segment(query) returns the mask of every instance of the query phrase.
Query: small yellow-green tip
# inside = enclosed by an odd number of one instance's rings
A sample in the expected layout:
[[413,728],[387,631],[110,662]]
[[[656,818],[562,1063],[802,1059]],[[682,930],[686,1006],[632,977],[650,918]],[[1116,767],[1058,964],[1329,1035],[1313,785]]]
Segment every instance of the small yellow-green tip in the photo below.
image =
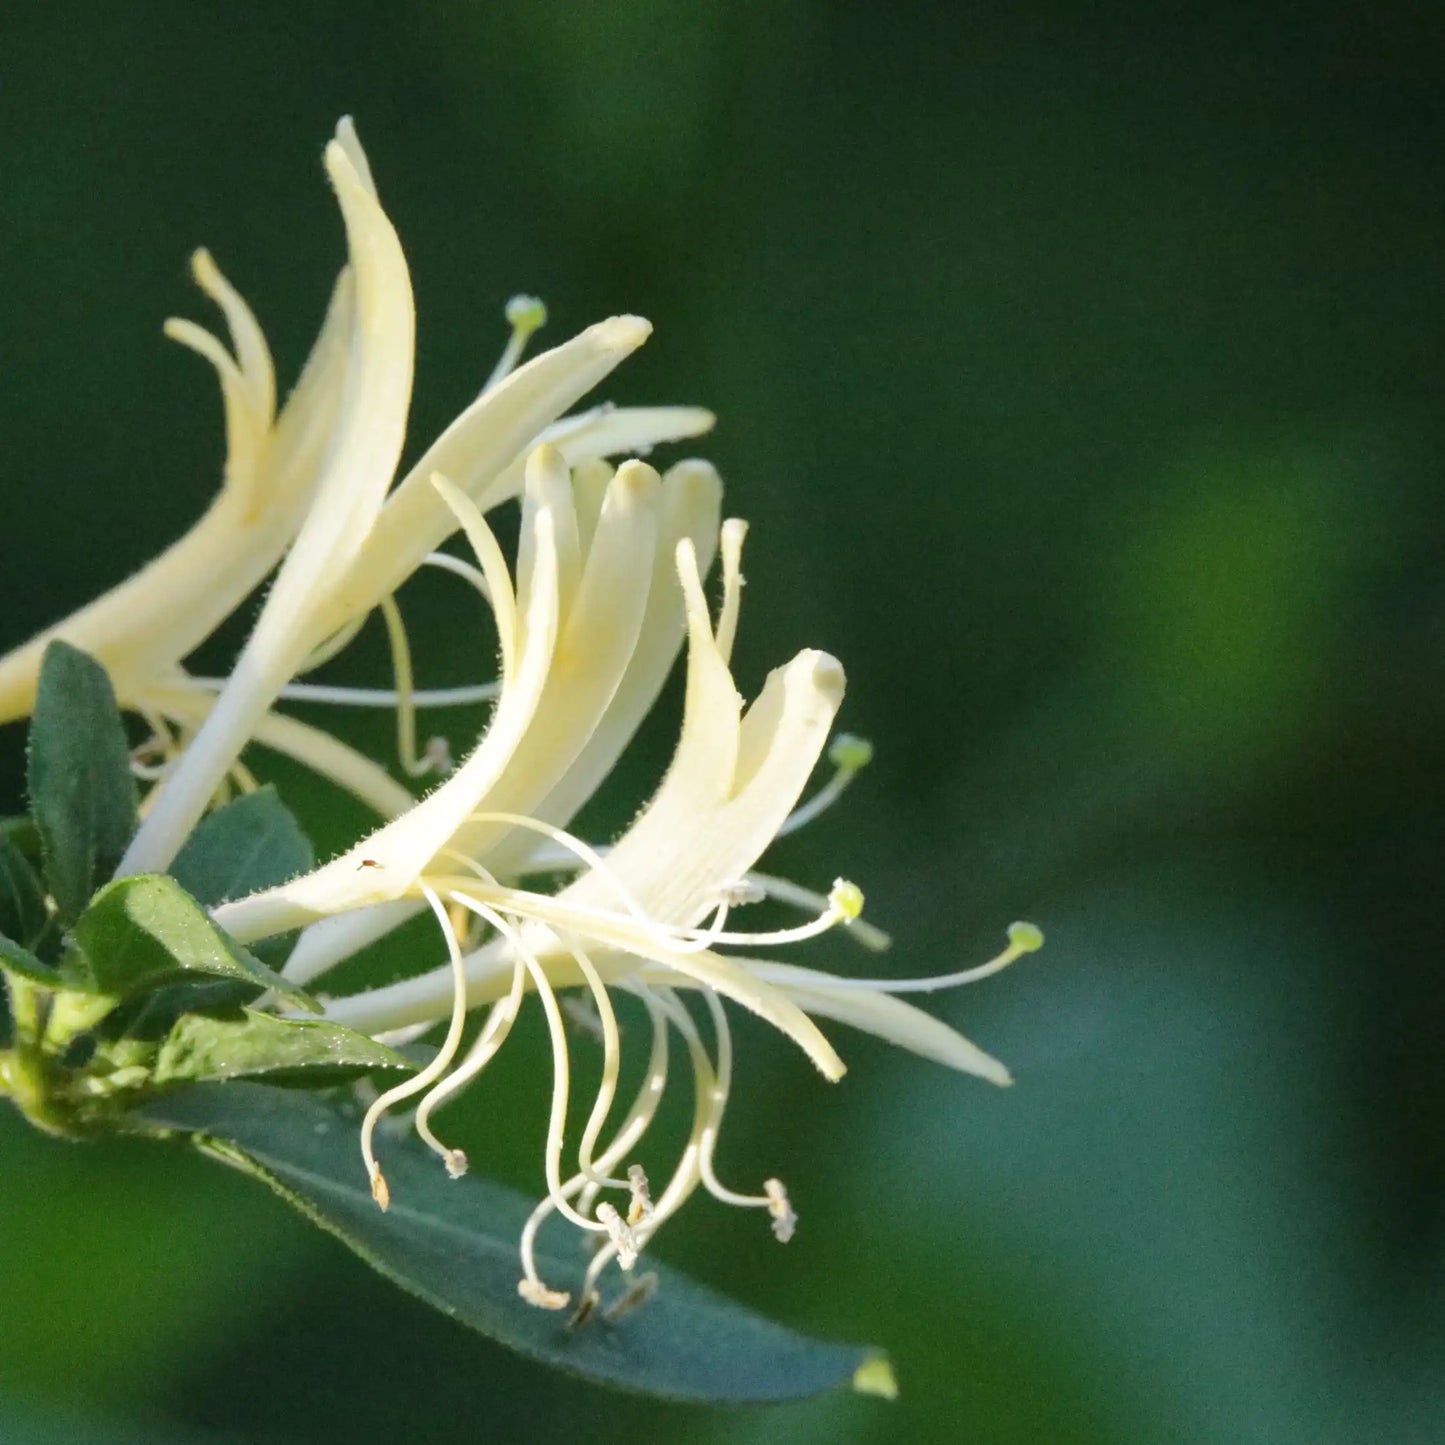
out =
[[518,293],[507,302],[505,309],[505,317],[509,324],[518,330],[535,331],[545,325],[547,320],[547,310],[545,304],[540,298]]
[[1012,947],[1022,953],[1030,953],[1040,950],[1044,943],[1044,933],[1035,925],[1029,922],[1019,921],[1011,924],[1006,932]]
[[879,1397],[891,1401],[898,1397],[898,1383],[892,1366],[887,1356],[880,1354],[871,1357],[858,1367],[853,1376],[853,1387],[856,1392]]
[[873,755],[873,745],[868,739],[847,733],[841,733],[835,739],[829,749],[829,760],[837,767],[851,772],[855,772],[865,767],[871,762]]
[[860,917],[864,907],[864,896],[862,890],[855,884],[845,879],[836,879],[829,897],[829,902],[843,919],[850,922]]

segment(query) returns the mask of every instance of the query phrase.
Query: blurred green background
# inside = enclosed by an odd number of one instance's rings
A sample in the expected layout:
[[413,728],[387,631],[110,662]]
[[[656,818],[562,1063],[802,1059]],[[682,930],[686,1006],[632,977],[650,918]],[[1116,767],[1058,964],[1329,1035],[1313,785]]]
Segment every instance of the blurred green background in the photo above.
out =
[[[287,377],[302,359],[341,251],[318,154],[338,115],[353,111],[414,270],[420,320],[413,456],[477,389],[503,340],[500,304],[523,288],[548,299],[553,340],[618,309],[649,315],[657,335],[603,390],[615,400],[703,402],[722,417],[706,446],[752,528],[739,674],[745,690],[799,645],[828,647],[849,665],[844,726],[875,739],[879,758],[839,810],[771,855],[798,878],[856,877],[897,942],[887,968],[923,974],[986,958],[1018,915],[1049,930],[1043,955],[937,1007],[1016,1070],[1005,1094],[845,1034],[848,1079],[829,1089],[787,1045],[749,1028],[723,1152],[731,1175],[786,1174],[804,1223],[783,1253],[756,1223],[700,1202],[662,1239],[660,1254],[802,1328],[886,1344],[904,1387],[897,1405],[848,1397],[753,1414],[650,1405],[548,1375],[412,1304],[251,1184],[176,1152],[56,1145],[0,1117],[0,1438],[7,1442],[695,1441],[1133,1445],[1444,1440],[1445,1046],[1441,911],[1445,761],[1445,21],[1437,4],[972,6],[444,0],[239,4],[19,2],[0,9],[0,495],[7,646],[127,573],[201,511],[219,476],[220,412],[206,368],[158,334],[167,313],[209,319],[185,266],[204,241],[260,312]],[[474,1159],[535,1188],[542,1039],[534,1027],[473,1112]],[[491,644],[449,625],[444,585],[417,588],[419,666],[436,683],[474,677]],[[594,822],[601,833],[629,815],[667,758],[667,717],[649,730]],[[383,653],[370,637],[332,675],[379,679]],[[19,796],[22,734],[0,734],[0,783]],[[384,720],[354,730],[385,748]]]

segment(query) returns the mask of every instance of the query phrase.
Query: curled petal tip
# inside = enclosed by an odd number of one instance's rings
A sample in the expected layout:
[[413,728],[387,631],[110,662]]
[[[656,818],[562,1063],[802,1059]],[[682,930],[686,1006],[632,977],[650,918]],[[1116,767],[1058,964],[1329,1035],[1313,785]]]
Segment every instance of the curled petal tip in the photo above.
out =
[[596,339],[606,346],[624,353],[635,349],[648,339],[652,331],[652,324],[644,318],[632,315],[620,315],[598,323],[592,330]]
[[811,681],[818,691],[831,698],[840,700],[844,692],[846,681],[844,669],[840,661],[830,654],[823,652],[814,652],[806,655],[811,662]]

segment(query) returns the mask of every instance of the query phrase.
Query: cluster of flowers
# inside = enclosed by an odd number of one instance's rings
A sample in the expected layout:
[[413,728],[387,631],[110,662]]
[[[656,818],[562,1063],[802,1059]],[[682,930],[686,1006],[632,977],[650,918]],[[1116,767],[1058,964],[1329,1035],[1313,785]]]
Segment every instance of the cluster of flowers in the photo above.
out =
[[[821,814],[869,757],[866,742],[830,734],[845,682],[835,658],[807,649],[774,671],[745,708],[728,666],[739,619],[744,523],[720,518],[720,481],[707,462],[683,461],[662,475],[633,455],[707,431],[712,415],[694,407],[570,409],[650,334],[647,321],[617,316],[520,365],[544,308],[525,296],[508,305],[512,336],[484,390],[398,482],[412,380],[415,318],[407,266],[352,126],[344,120],[324,156],[346,227],[349,256],[302,377],[279,412],[271,355],[253,314],[204,251],[195,256],[195,280],[225,315],[232,346],[189,322],[171,321],[167,334],[203,355],[219,373],[227,427],[226,481],[214,505],[185,537],[117,588],[0,661],[0,719],[29,712],[45,643],[62,636],[106,665],[122,706],[147,721],[152,737],[135,755],[136,773],[152,784],[121,874],[164,871],[199,820],[227,789],[255,786],[241,754],[254,744],[291,756],[370,804],[385,821],[341,856],[290,883],[220,905],[215,920],[242,943],[300,929],[284,974],[303,985],[428,909],[442,935],[435,969],[327,1004],[330,1017],[380,1039],[409,1039],[446,1023],[445,1037],[426,1067],[370,1104],[359,1141],[378,1205],[390,1202],[374,1134],[385,1111],[415,1100],[414,1129],[454,1175],[467,1160],[434,1132],[435,1110],[476,1077],[502,1046],[530,992],[544,1009],[555,1062],[544,1162],[546,1192],[520,1239],[522,1297],[545,1309],[570,1303],[537,1273],[537,1229],[554,1211],[597,1239],[581,1307],[612,1260],[629,1271],[650,1238],[700,1186],[723,1202],[765,1211],[779,1240],[791,1236],[795,1216],[778,1179],[742,1194],[719,1182],[713,1160],[734,1066],[725,999],[758,1014],[794,1040],[829,1080],[845,1068],[814,1019],[838,1020],[1000,1085],[1007,1071],[952,1029],[894,995],[953,986],[995,971],[1042,942],[1036,929],[1018,923],[997,960],[960,974],[910,981],[842,977],[756,956],[840,926],[869,948],[888,940],[861,920],[862,893],[842,879],[825,895],[754,870],[771,840]],[[499,641],[499,679],[464,689],[417,691],[396,592],[423,565],[451,571],[489,607]],[[568,830],[647,714],[685,641],[687,694],[675,756],[653,799],[611,847],[594,846]],[[382,767],[326,732],[276,710],[287,699],[394,706],[404,770],[444,777],[420,802]],[[681,1040],[695,1086],[692,1131],[666,1183],[653,1189],[635,1156],[664,1092],[672,1033]],[[578,990],[602,1044],[601,1084],[571,1160],[564,1158],[571,1069],[560,990]],[[391,643],[396,687],[376,692],[296,682],[346,646],[372,611],[381,612]],[[262,610],[228,678],[188,674],[183,660],[274,571]],[[458,767],[437,742],[417,750],[417,708],[494,698],[488,726]],[[633,995],[651,1023],[650,1051],[637,1095],[617,1121],[621,1049],[613,995]],[[808,915],[798,927],[749,933],[729,926],[737,910],[768,897]],[[522,522],[515,566],[509,566],[485,513],[520,496]],[[826,748],[836,772],[809,802],[798,801]],[[702,585],[718,558],[722,600],[714,615]],[[460,528],[475,560],[436,550]],[[682,1000],[686,989],[702,996],[707,1029]]]

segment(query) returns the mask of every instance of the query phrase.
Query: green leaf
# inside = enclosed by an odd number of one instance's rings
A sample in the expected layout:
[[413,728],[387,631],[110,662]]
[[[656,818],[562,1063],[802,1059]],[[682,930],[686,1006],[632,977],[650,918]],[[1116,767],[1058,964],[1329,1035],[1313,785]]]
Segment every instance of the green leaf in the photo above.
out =
[[0,970],[48,988],[57,988],[61,983],[61,977],[58,971],[43,962],[27,949],[0,934]]
[[[585,1327],[570,1330],[567,1313],[538,1310],[518,1298],[518,1237],[535,1201],[472,1175],[451,1181],[437,1158],[402,1140],[386,1141],[384,1162],[393,1202],[385,1214],[373,1203],[358,1149],[357,1124],[312,1095],[246,1083],[188,1088],[149,1104],[140,1117],[152,1127],[191,1133],[204,1150],[259,1177],[316,1223],[338,1237],[377,1270],[447,1314],[513,1349],[592,1380],[654,1395],[697,1402],[762,1403],[807,1397],[850,1384],[873,1393],[888,1393],[892,1373],[878,1351],[809,1339],[736,1304],[671,1270],[654,1265],[660,1284],[653,1298],[614,1323],[599,1316]],[[578,1292],[586,1260],[575,1239],[571,1250],[538,1256],[547,1283]]]
[[191,896],[208,907],[263,889],[276,886],[311,868],[314,850],[290,811],[283,805],[273,786],[268,785],[255,792],[238,798],[204,818],[192,833],[169,871]]
[[51,642],[44,653],[29,738],[28,779],[32,811],[43,844],[46,878],[63,924],[78,918],[96,887],[112,876],[135,829],[137,802],[126,737],[110,681],[101,666],[82,652],[59,640]]
[[0,934],[16,941],[29,950],[40,949],[48,937],[56,934],[45,900],[45,889],[33,866],[10,836],[0,832]]
[[285,1019],[245,1008],[222,1018],[190,1013],[180,1018],[160,1048],[153,1079],[157,1085],[249,1078],[270,1083],[322,1087],[355,1079],[380,1069],[413,1072],[413,1065],[397,1052],[337,1023],[322,1019]]
[[121,999],[183,981],[207,977],[237,980],[261,989],[271,989],[293,1006],[317,1013],[320,1007],[223,933],[174,879],[156,875],[138,875],[117,880],[101,890],[74,926],[62,967],[68,987]]

